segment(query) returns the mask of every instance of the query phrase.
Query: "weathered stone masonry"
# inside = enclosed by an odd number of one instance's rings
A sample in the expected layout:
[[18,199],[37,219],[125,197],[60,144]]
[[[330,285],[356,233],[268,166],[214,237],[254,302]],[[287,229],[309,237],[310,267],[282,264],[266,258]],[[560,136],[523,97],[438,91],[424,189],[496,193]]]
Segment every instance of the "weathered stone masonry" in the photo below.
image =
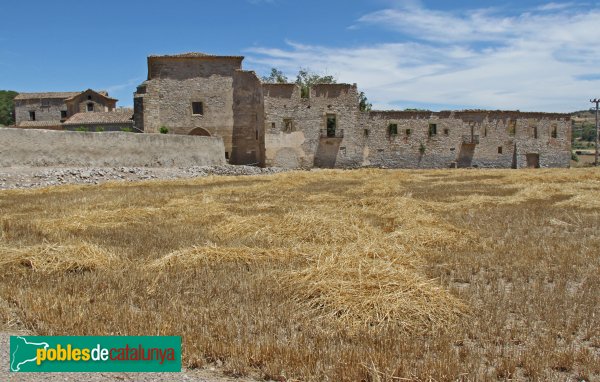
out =
[[148,61],[148,80],[139,86],[134,96],[134,121],[137,128],[150,133],[158,133],[163,126],[171,133],[180,134],[219,136],[223,138],[227,157],[232,164],[263,164],[264,152],[264,113],[262,92],[260,80],[253,72],[240,70],[243,57],[232,56],[228,57],[197,54],[185,54],[173,56],[149,56]]
[[571,124],[569,114],[541,113],[525,113],[510,111],[380,111],[360,112],[357,84],[322,84],[311,87],[308,98],[302,98],[300,88],[294,84],[262,84],[253,72],[241,70],[242,56],[212,56],[196,53],[171,56],[149,56],[148,61],[148,80],[139,86],[134,98],[134,119],[137,128],[147,132],[158,132],[162,126],[174,134],[213,135],[224,138],[226,155],[231,163],[302,168],[320,167],[351,168],[370,166],[397,168],[436,168],[459,167],[513,168],[530,167],[569,167]]

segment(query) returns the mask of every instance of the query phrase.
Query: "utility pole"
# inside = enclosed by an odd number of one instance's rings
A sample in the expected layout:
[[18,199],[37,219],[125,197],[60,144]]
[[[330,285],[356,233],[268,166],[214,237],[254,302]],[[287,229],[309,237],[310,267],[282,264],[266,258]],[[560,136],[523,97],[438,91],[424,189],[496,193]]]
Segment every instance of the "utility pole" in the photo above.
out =
[[595,147],[595,160],[594,165],[598,167],[599,161],[599,149],[600,135],[599,114],[599,109],[600,99],[597,98],[589,101],[592,103],[595,103],[596,107],[595,112],[596,132]]

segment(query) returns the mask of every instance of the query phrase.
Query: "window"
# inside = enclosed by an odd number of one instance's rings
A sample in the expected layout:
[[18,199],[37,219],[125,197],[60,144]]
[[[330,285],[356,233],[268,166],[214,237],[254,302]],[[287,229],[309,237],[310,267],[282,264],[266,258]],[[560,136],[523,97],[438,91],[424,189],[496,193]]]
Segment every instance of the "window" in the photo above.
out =
[[448,130],[447,128],[443,130],[445,136],[448,136],[449,134],[449,128]]
[[201,102],[192,102],[192,114],[195,115],[203,115],[203,103]]
[[488,126],[484,127],[483,136],[486,137],[487,137],[487,127]]
[[364,137],[368,137],[369,135],[369,129],[364,129],[363,131]]
[[557,124],[555,123],[553,123],[551,129],[551,137],[553,138],[557,138]]
[[537,126],[533,126],[532,129],[532,135],[534,139],[537,139],[538,137],[538,131]]
[[225,152],[225,159],[227,159],[228,161],[229,157],[229,152]]
[[50,101],[47,99],[43,99],[41,102],[41,106],[44,107],[49,107],[50,105]]
[[92,100],[92,96],[90,95],[88,95],[87,98],[88,100]]
[[288,118],[284,119],[283,118],[284,131],[287,132],[292,132],[293,130],[293,120]]
[[503,150],[502,146],[499,146],[498,149],[498,154],[502,154]]
[[410,136],[412,132],[412,130],[410,129],[406,129],[405,132],[406,136]]
[[274,122],[271,123],[271,128],[274,129],[276,129],[276,123]]
[[517,123],[516,119],[510,119],[508,123],[508,131],[509,135],[514,136],[516,133]]
[[67,117],[67,111],[62,110],[60,113],[61,113],[61,119],[66,119]]
[[335,133],[337,124],[336,115],[332,114],[327,114],[326,119],[327,137],[335,137]]
[[35,121],[36,119],[36,115],[35,111],[30,111],[29,114],[29,120],[31,121]]
[[94,104],[92,103],[88,103],[87,106],[87,111],[89,112],[93,112],[94,110]]
[[398,125],[394,123],[390,124],[389,123],[388,130],[388,135],[391,136],[396,136],[398,133]]
[[437,124],[434,123],[430,123],[429,126],[429,131],[428,133],[430,137],[437,135]]

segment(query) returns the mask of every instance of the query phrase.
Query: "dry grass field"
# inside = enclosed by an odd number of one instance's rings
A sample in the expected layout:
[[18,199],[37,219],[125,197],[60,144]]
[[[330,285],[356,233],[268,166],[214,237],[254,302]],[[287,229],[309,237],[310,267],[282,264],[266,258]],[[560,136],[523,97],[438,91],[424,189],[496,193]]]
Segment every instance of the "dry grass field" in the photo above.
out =
[[0,322],[7,329],[25,329],[40,335],[182,335],[185,367],[219,366],[226,374],[278,380],[327,381],[575,380],[600,381],[600,171],[596,169],[563,170],[455,170],[405,171],[375,170],[292,172],[269,176],[243,177],[213,177],[189,180],[79,186],[0,192]]

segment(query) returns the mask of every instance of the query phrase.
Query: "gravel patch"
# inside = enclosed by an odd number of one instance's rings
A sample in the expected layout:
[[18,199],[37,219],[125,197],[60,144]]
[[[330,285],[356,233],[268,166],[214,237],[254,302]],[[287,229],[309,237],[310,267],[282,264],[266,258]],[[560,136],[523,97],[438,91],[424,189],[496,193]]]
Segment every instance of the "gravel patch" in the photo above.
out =
[[265,168],[246,166],[222,165],[224,166],[207,166],[160,168],[132,167],[88,167],[84,168],[76,167],[8,167],[0,168],[0,189],[12,189],[35,188],[69,184],[98,184],[110,181],[141,181],[155,179],[179,179],[201,177],[213,175],[233,176],[273,174],[288,171],[287,169],[271,167]]

